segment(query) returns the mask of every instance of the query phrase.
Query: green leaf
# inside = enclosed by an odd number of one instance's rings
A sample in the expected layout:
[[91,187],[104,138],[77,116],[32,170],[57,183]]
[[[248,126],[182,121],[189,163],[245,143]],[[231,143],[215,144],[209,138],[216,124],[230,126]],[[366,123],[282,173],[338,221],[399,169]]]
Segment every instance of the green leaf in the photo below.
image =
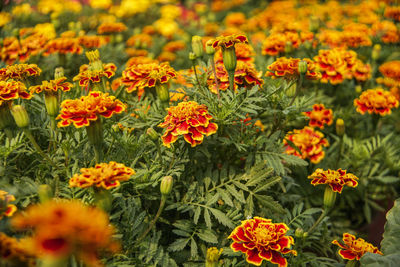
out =
[[195,211],[194,215],[193,222],[197,225],[199,218],[199,217],[201,213],[201,208],[202,207],[198,206]]
[[204,216],[205,222],[208,228],[211,228],[212,226],[210,215],[208,211],[208,209],[204,209]]
[[191,239],[187,238],[181,238],[176,240],[171,244],[169,245],[168,250],[171,251],[179,251],[183,250],[186,246],[188,242]]
[[217,209],[211,208],[209,209],[211,212],[220,223],[228,227],[233,228],[234,226],[232,222],[224,213]]
[[236,190],[234,186],[230,185],[227,185],[225,186],[229,193],[239,201],[242,203],[245,203],[245,200],[242,192],[240,193]]
[[231,197],[228,192],[220,188],[217,188],[217,191],[218,193],[221,197],[224,202],[228,205],[232,207],[233,207],[233,201],[232,203]]
[[198,255],[198,248],[195,240],[193,239],[195,238],[191,238],[191,246],[190,244],[191,251],[190,249],[191,253],[191,257],[193,258],[196,258]]
[[216,194],[209,198],[205,205],[208,206],[210,206],[218,201],[219,197],[219,195],[217,192]]
[[211,231],[213,230],[207,229],[201,229],[197,234],[198,237],[204,241],[210,243],[218,243],[218,241],[217,236]]

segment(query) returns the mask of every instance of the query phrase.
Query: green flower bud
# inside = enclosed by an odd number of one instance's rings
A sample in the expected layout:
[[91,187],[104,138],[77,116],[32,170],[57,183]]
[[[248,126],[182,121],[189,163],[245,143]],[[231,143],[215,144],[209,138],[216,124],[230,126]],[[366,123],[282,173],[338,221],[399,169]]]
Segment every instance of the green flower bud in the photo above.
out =
[[333,191],[329,185],[327,185],[325,189],[324,196],[324,210],[327,212],[333,207],[336,199],[336,192]]
[[194,52],[190,52],[189,55],[189,59],[192,61],[196,60],[196,54]]
[[299,73],[304,75],[307,71],[307,62],[303,60],[301,60],[298,65],[298,71]]
[[196,56],[196,57],[201,58],[203,55],[203,49],[202,38],[199,36],[193,36],[192,39],[192,49]]
[[215,53],[215,48],[211,45],[213,44],[213,40],[208,40],[206,43],[206,53],[209,55],[214,55]]
[[381,45],[377,44],[375,44],[373,48],[371,56],[373,60],[375,60],[379,59],[381,50]]
[[303,238],[304,236],[304,230],[301,228],[297,228],[295,231],[295,236],[298,238]]
[[55,69],[55,71],[54,78],[57,79],[63,77],[64,77],[64,71],[63,67],[59,67]]
[[146,133],[150,138],[151,140],[156,141],[159,139],[159,134],[152,128],[148,128],[146,132]]
[[358,84],[355,88],[356,93],[360,94],[362,91],[362,87],[359,85]]
[[161,102],[169,102],[169,95],[168,84],[164,83],[165,84],[158,84],[155,86],[157,95]]
[[26,110],[23,106],[19,105],[16,105],[11,108],[11,113],[16,123],[19,128],[24,128],[28,126],[30,121],[29,118],[29,116]]
[[172,191],[173,181],[173,177],[171,176],[164,176],[161,181],[160,187],[160,191],[163,196],[167,196]]
[[336,134],[339,136],[343,136],[345,132],[345,125],[343,119],[339,118],[336,121]]
[[230,72],[234,72],[236,70],[237,62],[236,54],[234,45],[233,47],[226,48],[222,48],[222,52],[223,60],[224,65],[228,73]]
[[58,99],[57,95],[53,94],[45,94],[44,99],[47,112],[50,117],[56,117],[58,114],[59,110],[59,106]]
[[218,250],[218,248],[214,247],[212,247],[207,249],[206,259],[206,263],[205,266],[208,267],[217,267],[218,265],[218,261],[223,250],[222,248]]
[[293,46],[291,42],[286,42],[284,50],[286,54],[291,53],[293,50]]

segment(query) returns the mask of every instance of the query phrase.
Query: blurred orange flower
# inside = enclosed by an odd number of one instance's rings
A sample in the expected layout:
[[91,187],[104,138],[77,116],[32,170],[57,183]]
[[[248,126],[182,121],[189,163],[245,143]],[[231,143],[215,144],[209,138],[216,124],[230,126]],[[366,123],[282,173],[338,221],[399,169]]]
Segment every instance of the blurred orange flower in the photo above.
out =
[[287,79],[294,79],[299,78],[300,74],[298,70],[299,64],[301,61],[305,61],[307,64],[307,71],[304,76],[308,79],[313,80],[319,79],[322,75],[316,69],[316,63],[306,57],[302,60],[298,58],[291,58],[281,57],[266,68],[268,69],[264,76],[275,78],[283,77]]
[[2,190],[0,190],[0,220],[4,217],[2,216],[10,217],[17,211],[17,207],[14,205],[9,203],[15,201],[15,197],[7,192]]
[[1,262],[7,264],[8,263],[12,266],[25,266],[32,267],[36,266],[36,259],[34,255],[29,251],[25,244],[23,239],[19,240],[12,237],[10,237],[3,233],[0,233],[0,258]]
[[354,100],[354,106],[357,107],[357,112],[364,114],[367,112],[370,114],[374,113],[383,116],[391,114],[391,109],[399,107],[399,102],[396,98],[391,92],[383,90],[382,88],[376,88],[374,89],[370,89],[361,93],[360,97]]
[[45,50],[43,54],[45,56],[56,53],[63,54],[80,54],[84,51],[83,50],[82,46],[81,46],[78,38],[65,37],[61,37],[49,41],[46,45]]
[[127,30],[127,28],[125,24],[120,22],[105,22],[98,26],[97,31],[98,34],[110,34],[122,32],[126,30]]

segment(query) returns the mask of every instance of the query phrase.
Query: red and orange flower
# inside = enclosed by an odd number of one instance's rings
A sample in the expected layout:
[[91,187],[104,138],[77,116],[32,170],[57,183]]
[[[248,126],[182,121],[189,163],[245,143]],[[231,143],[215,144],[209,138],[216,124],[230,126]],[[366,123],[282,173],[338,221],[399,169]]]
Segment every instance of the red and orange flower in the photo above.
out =
[[[291,58],[281,57],[277,59],[277,60],[267,67],[268,71],[265,74],[265,76],[274,78],[278,78],[282,77],[286,79],[297,79],[300,75],[298,68],[301,61],[301,59],[297,58]],[[305,58],[302,60],[305,61],[307,65],[307,71],[305,74],[306,79],[312,80],[316,80],[321,78],[321,74],[316,69],[316,64],[311,59]]]
[[359,237],[357,240],[355,236],[348,233],[344,233],[343,235],[343,239],[344,245],[338,242],[337,240],[333,240],[332,243],[340,247],[338,254],[344,259],[351,260],[360,260],[360,259],[364,254],[368,252],[383,255],[383,254],[378,248],[367,242],[363,239]]
[[266,219],[259,217],[253,217],[255,218],[242,221],[240,226],[236,227],[228,237],[234,241],[231,245],[232,251],[240,251],[246,254],[246,261],[257,266],[260,266],[264,260],[269,261],[282,267],[288,266],[287,260],[281,255],[291,253],[296,256],[297,252],[290,247],[294,244],[294,239],[290,236],[286,236],[286,234],[289,229],[287,225],[283,223],[272,223],[271,219]]
[[301,43],[301,39],[298,33],[296,32],[286,32],[284,33],[274,33],[269,36],[264,40],[262,48],[262,54],[265,55],[275,56],[285,51],[285,49],[288,45],[290,49],[297,48],[299,47]]
[[330,186],[333,192],[341,193],[344,186],[355,187],[358,185],[358,177],[350,173],[347,173],[346,170],[338,169],[337,171],[328,169],[326,172],[322,169],[318,168],[307,178],[312,179],[311,184],[315,186],[322,184],[326,184]]
[[168,108],[168,114],[165,118],[163,123],[159,124],[159,127],[166,128],[166,130],[162,137],[163,144],[168,147],[176,141],[180,135],[183,135],[184,139],[193,147],[203,142],[204,135],[208,136],[217,132],[218,127],[216,123],[210,122],[213,118],[208,112],[206,105],[201,105],[193,101],[189,101],[187,102],[182,102],[175,106]]
[[314,104],[312,110],[310,111],[304,112],[302,113],[310,119],[309,124],[310,127],[319,127],[320,129],[324,129],[324,125],[327,124],[328,126],[332,124],[333,122],[333,113],[332,109],[326,109],[324,105],[322,104]]
[[120,182],[129,180],[130,177],[135,174],[134,170],[128,167],[123,164],[112,161],[108,163],[101,163],[92,168],[81,168],[81,174],[76,174],[70,179],[69,184],[70,187],[76,187],[85,188],[93,186],[97,187],[101,187],[105,189],[109,189],[114,188],[120,186]]
[[390,91],[386,91],[381,88],[376,88],[374,89],[370,89],[361,93],[360,97],[354,100],[354,104],[357,108],[357,112],[364,114],[367,112],[370,114],[374,113],[383,116],[391,114],[391,109],[399,107],[399,102],[396,98]]
[[0,190],[0,220],[4,217],[2,216],[10,217],[17,211],[17,207],[14,205],[9,203],[15,201],[15,197],[7,192],[2,190]]
[[[328,140],[324,138],[324,134],[320,132],[313,129],[312,127],[307,126],[302,129],[296,129],[288,133],[283,141],[286,148],[285,154],[294,155],[303,159],[310,159],[311,162],[315,164],[319,163],[325,156],[325,152],[323,151],[323,147],[329,146]],[[291,146],[287,140],[291,141],[298,149]]]
[[12,237],[10,237],[3,233],[0,233],[0,259],[1,263],[5,264],[9,263],[11,267],[12,266],[21,266],[36,267],[36,259],[34,255],[30,252],[24,242],[24,239],[18,240]]
[[33,236],[29,238],[25,241],[27,245],[38,258],[66,258],[71,255],[75,255],[86,264],[89,266],[103,266],[97,257],[100,252],[108,251],[115,254],[119,249],[119,244],[113,240],[114,229],[110,224],[107,214],[98,208],[85,206],[82,202],[74,200],[70,201],[64,200],[53,200],[40,204],[31,206],[23,213],[18,214],[13,218],[12,224],[16,230],[33,230]]
[[231,35],[225,36],[220,36],[215,39],[212,45],[214,49],[215,48],[220,47],[223,49],[225,49],[236,46],[235,45],[235,44],[240,43],[248,43],[247,37],[243,35],[235,34]]
[[18,80],[23,80],[31,76],[39,76],[41,72],[41,69],[35,64],[13,64],[15,65],[10,65],[4,68],[0,69],[0,80],[5,80],[9,79]]
[[108,63],[106,64],[102,64],[103,69],[101,70],[93,70],[89,68],[89,65],[85,64],[80,67],[80,69],[79,74],[74,77],[72,81],[79,81],[79,85],[82,87],[86,87],[91,83],[98,83],[102,81],[102,77],[104,77],[108,79],[115,75],[115,72],[117,68],[114,63]]
[[379,71],[384,75],[384,77],[392,79],[400,83],[400,61],[398,60],[394,61],[390,61],[386,62],[379,67]]
[[97,29],[98,34],[110,34],[122,32],[126,30],[127,30],[127,26],[123,23],[119,22],[105,22],[101,24]]
[[46,56],[56,53],[63,54],[80,54],[83,52],[83,48],[80,44],[80,42],[78,38],[70,37],[61,37],[49,41],[46,45],[43,55]]
[[91,121],[96,121],[102,116],[106,118],[110,118],[114,114],[118,114],[123,112],[126,108],[124,104],[113,96],[111,96],[107,93],[103,93],[99,91],[90,91],[88,96],[83,96],[79,99],[72,99],[64,100],[61,104],[61,110],[59,114],[56,119],[62,120],[58,123],[58,127],[64,127],[68,126],[72,124],[77,128],[85,126],[89,126]]
[[65,92],[70,91],[73,85],[70,83],[65,81],[68,79],[66,77],[62,77],[54,80],[46,81],[42,81],[42,85],[31,86],[29,89],[32,95],[34,93],[40,94],[43,90],[46,94],[57,94],[57,92],[61,91]]
[[[254,62],[254,57],[255,53],[253,47],[246,43],[237,43],[235,46],[235,50],[237,61],[242,61],[250,63]],[[217,50],[215,54],[215,59],[216,63],[223,62],[222,50]]]
[[21,98],[26,99],[30,99],[32,96],[27,90],[26,86],[21,82],[17,81],[6,81],[2,80],[4,81],[0,81],[0,106],[4,104],[4,103],[8,103],[15,99]]

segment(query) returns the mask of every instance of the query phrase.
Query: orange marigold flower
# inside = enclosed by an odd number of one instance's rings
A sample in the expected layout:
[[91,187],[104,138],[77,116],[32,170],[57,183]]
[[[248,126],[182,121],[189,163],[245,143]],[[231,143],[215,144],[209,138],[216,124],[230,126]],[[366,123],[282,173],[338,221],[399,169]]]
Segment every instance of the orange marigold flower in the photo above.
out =
[[364,64],[361,60],[357,60],[352,69],[352,73],[354,78],[358,81],[364,81],[369,80],[372,76],[371,64]]
[[109,96],[108,93],[103,93],[99,91],[90,91],[88,96],[83,96],[79,99],[72,99],[64,100],[61,104],[61,109],[60,113],[56,119],[62,120],[58,123],[58,127],[64,127],[68,126],[72,123],[77,129],[84,126],[89,126],[91,121],[96,121],[100,115],[106,118],[110,118],[114,114],[118,114],[123,112],[126,108],[124,104],[113,96]]
[[386,62],[379,67],[379,70],[385,77],[390,78],[397,81],[398,82],[400,82],[400,61],[398,60],[396,61],[392,61]]
[[66,77],[62,77],[54,80],[46,81],[42,81],[42,85],[31,86],[29,89],[32,95],[34,93],[40,94],[43,90],[46,94],[57,94],[58,91],[64,91],[62,92],[70,91],[70,89],[74,86],[70,83],[65,81],[68,79]]
[[41,53],[44,50],[49,38],[43,34],[39,33],[36,33],[31,35],[24,39],[20,39],[21,49],[19,53],[19,60],[20,62],[24,62],[28,60],[31,56],[37,55]]
[[290,253],[297,256],[297,252],[290,247],[294,244],[294,239],[290,236],[286,236],[286,234],[289,229],[287,225],[283,223],[272,223],[271,219],[266,219],[259,217],[253,217],[255,218],[242,221],[240,226],[236,227],[228,237],[234,241],[230,246],[234,252],[240,251],[246,254],[246,261],[257,266],[260,266],[264,260],[269,261],[282,267],[288,266],[287,260],[281,255]]
[[10,65],[4,68],[0,69],[0,79],[3,80],[11,79],[16,80],[24,80],[28,77],[33,76],[39,76],[42,70],[35,64],[13,64],[15,65]]
[[161,62],[171,62],[175,60],[177,56],[176,55],[175,53],[166,51],[163,51],[158,55],[157,60]]
[[[253,47],[251,45],[244,43],[239,43],[235,45],[235,51],[237,59],[237,61],[252,62],[254,62],[254,58],[255,54]],[[223,62],[222,52],[221,50],[217,50],[214,57],[216,62]]]
[[385,9],[384,16],[388,18],[392,19],[396,21],[400,21],[400,6],[386,6]]
[[52,200],[44,203],[30,206],[26,211],[15,216],[12,221],[12,225],[18,230],[33,230],[33,236],[26,241],[30,246],[37,257],[42,258],[50,257],[61,258],[66,258],[70,255],[75,255],[86,264],[89,266],[103,266],[97,256],[99,252],[108,251],[114,253],[118,251],[119,245],[111,236],[116,232],[110,224],[108,216],[105,212],[97,208],[87,206],[80,201],[74,200]]
[[97,48],[98,48],[108,43],[110,39],[104,36],[98,36],[94,35],[94,36],[85,35],[83,36],[78,37],[79,44],[87,48],[92,48],[90,49]]
[[33,96],[26,91],[27,89],[25,85],[21,82],[17,81],[6,81],[2,80],[4,81],[0,81],[0,106],[5,102],[9,102],[15,99],[21,98],[25,99],[29,99]]
[[0,52],[1,60],[3,61],[7,64],[12,64],[17,60],[19,60],[19,57],[22,50],[23,49],[21,45],[19,40],[15,37],[7,37],[3,39],[3,41],[2,46]]
[[0,260],[2,263],[6,263],[6,267],[8,262],[12,266],[27,266],[32,267],[36,266],[36,259],[34,255],[30,252],[28,250],[25,244],[23,239],[19,240],[12,237],[10,237],[3,233],[0,233]]
[[324,124],[331,125],[333,122],[333,114],[332,109],[326,109],[324,105],[325,104],[314,104],[312,110],[310,111],[304,112],[302,113],[310,119],[309,126],[312,127],[319,127],[320,129],[324,129]]
[[374,113],[382,116],[386,115],[391,114],[391,109],[399,107],[399,102],[396,98],[391,92],[383,90],[382,88],[377,88],[373,89],[370,89],[361,93],[360,98],[354,99],[354,104],[357,108],[357,112],[364,114],[367,112],[370,114]]
[[108,163],[101,163],[92,168],[81,168],[81,174],[76,174],[70,179],[69,184],[70,187],[76,187],[85,188],[93,186],[100,187],[105,189],[109,189],[114,188],[120,186],[120,182],[129,180],[130,177],[135,174],[134,170],[128,167],[123,164],[112,161]]
[[105,22],[101,24],[97,29],[98,34],[109,34],[122,32],[126,30],[127,30],[127,28],[125,24],[120,22]]
[[224,49],[226,49],[230,47],[234,47],[236,43],[248,43],[247,37],[243,35],[233,34],[234,35],[224,36],[220,36],[215,39],[212,45],[215,48],[219,47],[218,46]]
[[348,233],[344,233],[343,235],[343,239],[344,245],[343,245],[336,240],[333,240],[332,243],[340,247],[338,254],[344,259],[351,260],[360,260],[360,259],[364,254],[368,252],[383,255],[383,254],[378,248],[367,242],[364,239],[360,238],[356,239],[355,236]]
[[0,190],[0,220],[4,217],[2,216],[10,217],[17,211],[17,207],[14,205],[9,203],[15,201],[15,197],[7,192],[2,190]]
[[190,143],[192,147],[202,143],[203,141],[204,135],[208,136],[217,132],[218,127],[216,123],[210,122],[213,118],[208,112],[206,105],[201,105],[193,101],[189,101],[187,102],[182,102],[175,106],[168,108],[168,115],[164,118],[164,122],[158,125],[160,128],[166,128],[166,130],[162,137],[163,144],[168,147],[177,140],[180,135],[183,135],[186,142]]
[[378,21],[371,26],[372,34],[372,35],[377,37],[381,39],[384,43],[396,43],[400,41],[400,36],[399,31],[396,26],[396,24],[390,21],[385,20],[383,21]]
[[80,71],[78,75],[76,75],[73,79],[73,81],[79,81],[79,85],[82,87],[86,87],[91,83],[98,83],[102,81],[102,77],[108,78],[108,79],[115,75],[115,72],[117,68],[114,63],[109,63],[105,64],[102,64],[103,68],[103,70],[90,70],[89,65],[85,64],[80,67]]
[[[250,88],[256,85],[261,86],[263,85],[263,81],[261,78],[261,72],[259,72],[255,69],[253,64],[249,64],[242,61],[238,61],[234,77],[234,87],[235,91],[238,87],[243,87]],[[218,62],[216,65],[216,71],[217,77],[219,84],[219,90],[227,90],[229,87],[229,78],[228,73],[225,68],[222,62]],[[213,72],[210,72],[207,82],[211,91],[214,93],[217,93],[217,87],[215,83],[214,74]]]
[[147,50],[143,49],[128,48],[124,51],[129,55],[127,56],[134,57],[138,57],[140,56],[145,57],[150,53]]
[[[281,57],[277,59],[277,60],[267,67],[268,71],[265,74],[265,76],[275,78],[283,77],[287,79],[297,79],[300,75],[298,68],[301,59],[297,58],[291,58]],[[306,58],[302,59],[307,63],[307,71],[304,76],[308,79],[313,80],[319,79],[322,75],[316,69],[316,64],[311,59]]]
[[[290,155],[294,155],[303,159],[309,158],[312,163],[316,164],[320,162],[324,158],[325,154],[323,147],[329,146],[328,140],[324,138],[324,134],[318,131],[314,130],[314,128],[306,126],[302,129],[296,129],[287,133],[283,142],[286,147],[285,153]],[[298,149],[293,148],[287,141],[287,140],[291,141]]]
[[79,42],[79,38],[73,38],[61,37],[49,41],[46,46],[43,55],[46,56],[56,53],[63,54],[81,54],[83,51],[83,49]]
[[130,93],[136,90],[139,98],[143,94],[146,87],[154,87],[158,84],[168,83],[169,80],[176,77],[176,71],[166,62],[160,64],[154,63],[135,65],[128,67],[123,71],[122,76],[122,83],[127,86],[126,91]]
[[134,65],[145,64],[154,63],[158,63],[158,61],[149,57],[143,56],[138,56],[136,57],[132,57],[127,61],[126,66],[126,67],[130,67]]
[[181,40],[176,40],[178,41],[173,41],[169,42],[163,47],[163,51],[172,52],[172,53],[183,50],[186,48],[186,44],[185,42]]
[[274,56],[285,51],[285,48],[289,43],[292,48],[296,48],[300,47],[301,39],[298,33],[292,32],[286,32],[284,33],[274,33],[269,36],[264,40],[262,48],[262,53],[263,55],[267,55]]
[[322,184],[326,184],[330,186],[333,192],[341,193],[344,186],[346,185],[350,187],[355,187],[359,184],[357,183],[358,177],[350,173],[346,173],[346,170],[338,169],[337,171],[328,169],[326,172],[322,169],[318,168],[307,178],[312,179],[311,184],[315,186]]
[[246,23],[246,15],[240,12],[234,12],[228,14],[225,19],[225,23],[228,28],[231,27],[239,27],[244,24]]
[[147,48],[152,46],[153,40],[152,36],[148,34],[141,33],[141,34],[134,35],[127,40],[126,43],[127,46],[133,46],[139,48],[139,47],[143,48]]

